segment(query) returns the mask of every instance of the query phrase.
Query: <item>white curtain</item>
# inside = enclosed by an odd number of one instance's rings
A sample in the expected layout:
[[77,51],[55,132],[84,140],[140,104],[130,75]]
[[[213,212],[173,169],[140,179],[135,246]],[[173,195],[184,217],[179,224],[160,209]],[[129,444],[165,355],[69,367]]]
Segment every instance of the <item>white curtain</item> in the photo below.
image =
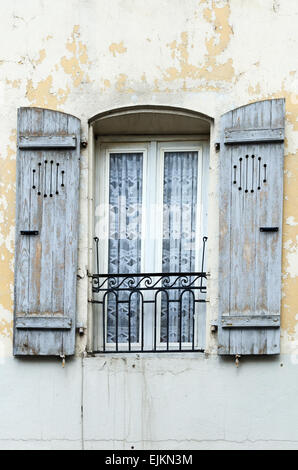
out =
[[[196,216],[197,206],[198,164],[198,152],[166,152],[164,157],[163,220],[163,235],[162,266],[163,272],[182,273],[195,272],[195,267]],[[182,320],[181,337],[181,342],[192,342],[193,334],[193,298],[191,293],[185,292],[181,299]],[[169,303],[169,342],[178,342],[180,338],[180,306],[179,299],[183,290],[170,291],[170,298],[175,301]],[[161,314],[161,342],[167,342],[167,303],[163,294]]]
[[[163,215],[162,268],[163,272],[184,273],[195,271],[195,235],[197,202],[198,156],[197,152],[166,152],[164,160]],[[109,274],[123,273],[128,274],[136,274],[141,272],[141,240],[143,172],[143,153],[115,153],[110,155],[109,198],[110,209],[109,240]],[[184,294],[180,304],[179,297],[183,290],[169,291],[170,299],[175,301],[168,304],[163,293],[161,304],[161,323],[160,342],[180,342],[180,305],[182,313],[182,319],[181,338],[182,342],[191,342],[193,337],[193,300],[189,293]],[[116,343],[116,303],[114,294],[110,294],[108,302],[107,323],[107,342]],[[129,334],[128,319],[128,305],[119,303],[118,308],[118,343],[127,343]],[[139,342],[139,332],[140,304],[139,299],[135,295],[131,303],[131,342]],[[118,301],[127,300],[127,293],[118,292]],[[169,318],[169,339],[167,332],[167,318]]]
[[[110,155],[109,198],[109,270],[109,274],[121,273],[126,274],[135,274],[140,272],[141,266],[141,218],[143,175],[143,153],[115,153]],[[119,303],[118,308],[118,343],[127,343],[129,338],[128,305]],[[116,343],[116,303],[114,294],[110,294],[108,301],[107,332],[107,342]],[[138,301],[135,294],[131,302],[131,343],[139,340]],[[127,300],[127,292],[117,292],[118,300]]]

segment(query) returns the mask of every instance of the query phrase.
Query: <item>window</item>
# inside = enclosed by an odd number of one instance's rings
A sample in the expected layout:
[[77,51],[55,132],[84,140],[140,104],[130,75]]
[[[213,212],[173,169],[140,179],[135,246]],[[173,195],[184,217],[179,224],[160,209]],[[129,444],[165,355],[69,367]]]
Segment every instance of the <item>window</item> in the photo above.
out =
[[107,351],[185,351],[200,350],[204,349],[205,323],[205,279],[199,273],[203,271],[202,261],[207,232],[207,148],[204,142],[189,140],[175,142],[163,139],[125,143],[103,143],[98,145],[96,156],[95,185],[95,247],[97,272],[101,276],[94,279],[94,312],[96,349]]
[[[216,286],[212,293],[213,307],[207,312],[216,332],[218,328],[218,353],[222,355],[277,355],[280,351],[281,268],[284,140],[285,136],[285,99],[259,101],[227,112],[220,119],[220,143],[215,146],[215,136],[212,118],[190,110],[159,106],[137,106],[104,112],[89,120],[88,201],[89,208],[88,245],[88,351],[195,351],[204,349],[205,325],[205,262],[207,206],[208,143],[220,153],[212,152],[212,196],[218,195],[218,212],[213,203],[211,222],[216,221],[219,214],[219,231],[213,229],[209,241],[211,281]],[[79,118],[57,111],[31,107],[18,109],[17,184],[14,307],[14,356],[70,356],[75,354],[76,331],[83,328],[77,321],[76,298],[87,300],[87,290],[77,288],[78,269],[80,163],[81,149],[81,124]]]

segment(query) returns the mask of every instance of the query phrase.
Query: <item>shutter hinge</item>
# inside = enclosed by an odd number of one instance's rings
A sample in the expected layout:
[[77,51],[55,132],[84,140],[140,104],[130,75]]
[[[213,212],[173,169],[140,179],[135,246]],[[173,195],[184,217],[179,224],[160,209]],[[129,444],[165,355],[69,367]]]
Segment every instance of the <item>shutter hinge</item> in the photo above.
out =
[[237,354],[236,353],[235,360],[235,364],[237,368],[239,367],[241,355]]

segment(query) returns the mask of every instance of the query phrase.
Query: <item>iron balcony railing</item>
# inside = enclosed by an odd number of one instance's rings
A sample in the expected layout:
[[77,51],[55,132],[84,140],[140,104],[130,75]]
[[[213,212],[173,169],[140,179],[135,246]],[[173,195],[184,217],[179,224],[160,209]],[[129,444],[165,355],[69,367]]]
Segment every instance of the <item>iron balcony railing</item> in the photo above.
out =
[[95,343],[95,353],[102,353],[135,352],[140,353],[151,352],[186,352],[203,351],[199,338],[199,319],[205,309],[206,297],[206,283],[207,275],[204,269],[205,248],[207,237],[204,237],[203,242],[201,272],[175,273],[142,273],[92,274],[93,287],[94,321],[96,334]]

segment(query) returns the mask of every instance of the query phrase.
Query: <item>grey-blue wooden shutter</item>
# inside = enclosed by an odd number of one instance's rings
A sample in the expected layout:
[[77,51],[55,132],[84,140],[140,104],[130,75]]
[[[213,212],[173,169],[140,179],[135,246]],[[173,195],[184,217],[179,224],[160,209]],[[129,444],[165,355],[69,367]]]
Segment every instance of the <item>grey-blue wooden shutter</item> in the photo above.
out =
[[285,102],[282,98],[253,103],[231,111],[221,117],[220,168],[220,242],[219,297],[218,352],[223,355],[247,355],[278,354],[280,350],[281,261],[282,236],[283,180],[284,136]]
[[50,110],[34,108],[19,108],[18,113],[17,186],[16,234],[15,255],[14,335],[14,354],[19,356],[40,355],[71,355],[75,353],[77,251],[78,235],[79,185],[80,135],[80,120],[70,115]]

